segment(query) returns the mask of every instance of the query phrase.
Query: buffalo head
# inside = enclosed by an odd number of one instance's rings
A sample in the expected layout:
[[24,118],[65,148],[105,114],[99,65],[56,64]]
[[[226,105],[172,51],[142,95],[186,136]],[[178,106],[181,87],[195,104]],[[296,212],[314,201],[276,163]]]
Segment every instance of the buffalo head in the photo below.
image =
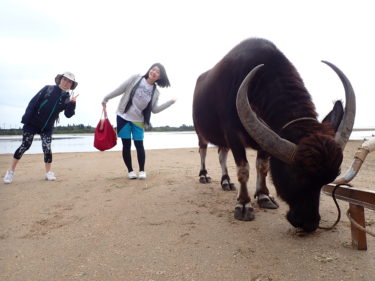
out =
[[310,125],[317,128],[313,133],[299,134],[300,127],[293,129],[275,132],[264,121],[259,118],[250,105],[248,98],[252,83],[256,83],[254,78],[264,65],[259,65],[252,69],[243,81],[238,90],[236,104],[239,117],[244,128],[262,149],[271,155],[270,164],[273,181],[278,194],[282,198],[289,204],[289,211],[286,218],[294,227],[300,227],[307,232],[315,231],[319,225],[320,218],[319,211],[320,191],[322,186],[335,180],[340,172],[340,167],[343,157],[343,150],[349,138],[353,127],[355,115],[355,94],[349,81],[339,68],[328,62],[324,62],[336,72],[344,85],[346,100],[345,111],[340,103],[336,103],[333,111],[326,117],[322,123],[316,122]]

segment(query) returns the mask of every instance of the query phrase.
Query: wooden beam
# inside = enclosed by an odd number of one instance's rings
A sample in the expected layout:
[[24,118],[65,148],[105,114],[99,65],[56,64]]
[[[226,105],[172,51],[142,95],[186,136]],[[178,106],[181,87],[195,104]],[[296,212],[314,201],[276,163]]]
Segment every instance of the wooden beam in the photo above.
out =
[[[346,186],[337,186],[334,184],[323,185],[321,192],[327,195],[332,196],[334,189],[335,191],[335,198],[338,199],[349,202],[349,211],[351,218],[355,221],[365,229],[365,215],[364,208],[375,210],[375,191],[369,190],[360,189],[352,187]],[[361,250],[367,250],[366,232],[360,229],[351,222],[351,232],[352,244],[356,249]]]
[[[346,186],[337,186],[335,193],[335,197],[338,199],[357,205],[370,209],[375,210],[375,191],[369,190],[360,189],[352,187]],[[334,184],[323,185],[321,192],[325,194],[331,196],[334,189],[336,185]]]

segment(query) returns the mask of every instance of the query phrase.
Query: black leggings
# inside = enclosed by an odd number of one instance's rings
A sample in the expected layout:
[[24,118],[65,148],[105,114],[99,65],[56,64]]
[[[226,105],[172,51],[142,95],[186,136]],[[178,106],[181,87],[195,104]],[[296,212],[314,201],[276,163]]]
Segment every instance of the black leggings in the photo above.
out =
[[[19,160],[28,149],[30,148],[33,141],[34,137],[35,134],[28,132],[23,131],[23,137],[21,146],[16,150],[13,157]],[[52,163],[52,155],[51,146],[52,138],[51,133],[41,133],[40,135],[41,137],[43,153],[44,153],[44,162],[47,163]]]
[[[122,154],[124,162],[129,172],[133,171],[132,165],[131,150],[131,139],[121,139],[123,144]],[[143,141],[135,141],[134,139],[134,143],[136,148],[138,161],[139,167],[139,171],[144,171],[145,161],[145,152],[143,144]]]

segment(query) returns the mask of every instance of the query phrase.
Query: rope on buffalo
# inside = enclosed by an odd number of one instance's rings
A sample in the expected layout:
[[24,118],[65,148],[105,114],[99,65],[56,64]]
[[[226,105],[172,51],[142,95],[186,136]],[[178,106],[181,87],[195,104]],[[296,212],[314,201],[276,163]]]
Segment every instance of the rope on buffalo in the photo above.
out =
[[350,209],[348,209],[346,213],[347,216],[351,223],[356,227],[364,232],[365,232],[370,235],[374,237],[375,237],[375,233],[365,228],[355,221],[350,215]]
[[332,229],[337,225],[341,218],[341,211],[335,195],[336,189],[342,184],[337,184],[334,188],[332,192],[332,197],[337,208],[338,212],[338,216],[335,222],[332,226],[329,227],[319,226],[320,229],[328,230]]

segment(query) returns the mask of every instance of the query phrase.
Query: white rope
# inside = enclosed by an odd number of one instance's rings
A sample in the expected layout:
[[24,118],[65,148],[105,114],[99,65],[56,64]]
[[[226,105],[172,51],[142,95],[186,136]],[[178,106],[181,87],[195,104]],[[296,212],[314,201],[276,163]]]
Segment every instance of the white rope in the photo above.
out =
[[369,151],[370,152],[374,151],[375,149],[375,137],[372,137],[370,138],[363,143],[361,147]]
[[375,137],[370,137],[372,138],[366,139],[364,141],[355,154],[354,159],[351,165],[345,173],[341,177],[336,179],[333,183],[338,184],[347,184],[356,176],[360,169],[368,154],[374,151],[375,149]]
[[355,221],[350,215],[350,209],[348,209],[346,213],[348,218],[352,224],[358,228],[359,229],[374,237],[375,237],[375,233],[365,228]]

